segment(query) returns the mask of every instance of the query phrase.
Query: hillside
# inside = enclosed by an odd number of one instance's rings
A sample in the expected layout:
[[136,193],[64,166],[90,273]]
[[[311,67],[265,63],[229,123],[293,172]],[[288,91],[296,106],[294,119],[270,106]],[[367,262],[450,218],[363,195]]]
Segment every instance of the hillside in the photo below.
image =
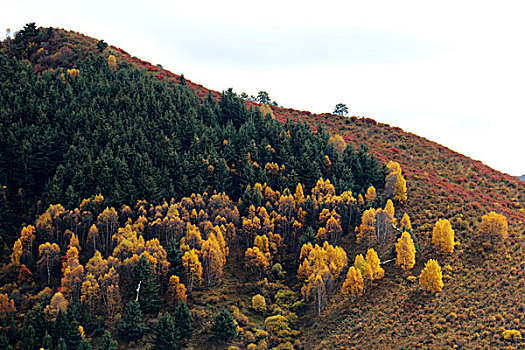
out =
[[[47,331],[56,347],[62,338],[69,346],[85,344],[71,327],[68,334],[59,332],[61,321],[83,326],[89,343],[103,347],[103,329],[109,329],[121,348],[146,348],[155,342],[154,330],[162,312],[175,312],[176,301],[186,300],[193,320],[193,337],[178,340],[180,346],[191,348],[347,348],[366,349],[519,348],[524,345],[515,332],[525,333],[525,183],[431,141],[371,119],[322,114],[270,106],[239,99],[232,91],[218,93],[80,33],[55,29],[28,27],[15,40],[5,40],[0,58],[2,79],[0,121],[2,156],[0,211],[3,246],[0,298],[1,345],[24,346],[14,334],[36,332],[39,349]],[[402,214],[408,214],[413,228],[409,234],[419,245],[414,267],[405,271],[391,262],[384,263],[385,278],[367,281],[363,295],[351,298],[340,293],[348,267],[372,245],[382,261],[390,261],[396,232],[385,227],[406,225]],[[160,289],[159,301],[139,299],[140,317],[152,331],[131,340],[119,331],[140,279],[153,296]],[[437,259],[443,271],[444,289],[437,293],[424,292],[416,280],[428,259]],[[431,241],[437,219],[449,219],[457,242],[451,255],[438,251]],[[483,233],[482,217],[492,211],[503,215],[508,223],[508,238],[494,240]],[[224,306],[233,313],[239,335],[222,338],[211,329],[215,317]],[[359,242],[365,212],[377,210],[374,232],[386,234],[381,244]],[[394,194],[390,174],[399,179],[392,161],[398,163],[406,183],[407,200]],[[42,258],[41,245],[57,243],[53,266]],[[98,303],[88,287],[99,284],[105,298]],[[200,283],[187,261],[202,262]],[[329,260],[324,269],[316,270],[315,254]],[[258,308],[251,301],[256,294],[262,295],[267,306]],[[181,277],[187,297],[181,298],[179,285],[169,276]],[[308,242],[319,244],[319,250],[303,251]],[[345,148],[336,142],[340,135],[349,144]],[[310,258],[313,265],[301,270]],[[378,195],[370,196],[371,185]]]

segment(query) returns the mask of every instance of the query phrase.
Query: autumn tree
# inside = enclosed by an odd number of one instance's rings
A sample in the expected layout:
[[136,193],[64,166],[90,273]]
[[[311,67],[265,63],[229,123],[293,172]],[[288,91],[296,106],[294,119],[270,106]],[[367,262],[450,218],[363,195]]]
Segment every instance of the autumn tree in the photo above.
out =
[[441,219],[436,222],[433,231],[432,242],[435,249],[445,254],[450,254],[453,252],[455,243],[454,240],[454,231],[451,227],[450,221],[446,219]]
[[401,229],[402,228],[404,227],[406,231],[412,230],[412,227],[410,218],[408,214],[406,213],[404,213],[402,218],[400,222]]
[[409,232],[404,231],[398,241],[395,245],[396,255],[397,255],[396,260],[396,265],[401,267],[402,269],[407,270],[412,269],[415,264],[415,254],[416,252],[414,244]]
[[100,308],[101,298],[101,291],[100,286],[96,277],[92,273],[88,272],[85,280],[82,285],[81,290],[81,296],[80,300],[81,302],[87,310],[89,314],[93,316]]
[[114,55],[110,55],[108,58],[108,65],[110,69],[115,71],[117,68],[117,64],[116,57]]
[[15,309],[14,301],[9,299],[7,294],[1,294],[0,292],[0,321],[4,320],[11,316],[12,314],[16,312],[16,307]]
[[478,231],[480,235],[489,239],[492,244],[496,244],[506,239],[508,235],[508,226],[506,217],[504,215],[495,213],[496,212],[491,212],[487,215],[483,215],[481,225]]
[[396,180],[394,184],[393,196],[393,200],[397,201],[399,203],[404,203],[407,199],[407,192],[406,181],[403,176],[402,174],[397,174]]
[[373,203],[376,198],[376,190],[374,186],[370,186],[367,190],[365,197],[366,203],[370,205]]
[[207,277],[208,287],[210,287],[221,280],[223,273],[223,269],[226,262],[226,258],[222,249],[213,231],[202,245],[201,253],[203,262]]
[[52,319],[56,319],[57,315],[58,317],[59,312],[66,312],[68,307],[69,303],[65,297],[61,292],[56,292],[51,299],[50,303],[46,307],[44,311],[45,314],[49,315]]
[[168,289],[169,302],[174,308],[181,301],[187,301],[187,290],[183,283],[181,283],[179,277],[175,275],[172,275],[169,280]]
[[247,267],[256,274],[258,278],[262,278],[260,277],[267,272],[270,266],[270,253],[265,253],[261,252],[259,248],[256,246],[255,247],[247,249],[245,253],[245,258]]
[[266,301],[263,295],[258,294],[253,297],[252,298],[252,308],[257,311],[260,312],[262,312],[266,310]]
[[430,259],[425,265],[425,266],[421,273],[419,278],[419,282],[422,288],[429,292],[436,292],[441,291],[444,285],[442,281],[442,273],[441,268],[436,260]]
[[362,254],[358,254],[355,258],[354,263],[354,267],[360,271],[362,277],[365,284],[372,281],[373,279],[373,272],[372,268],[368,262],[365,259]]
[[100,285],[100,294],[104,310],[109,319],[113,318],[120,306],[119,278],[118,274],[114,267],[111,267],[108,272],[100,276],[98,280],[98,284]]
[[360,226],[356,236],[356,240],[358,244],[366,245],[369,246],[373,245],[377,242],[376,229],[376,211],[374,208],[370,208],[363,213]]
[[81,287],[85,277],[84,274],[84,270],[83,266],[79,263],[79,254],[77,249],[73,246],[67,251],[66,255],[67,259],[63,267],[64,272],[61,281],[62,289],[65,296],[74,300],[78,300],[80,296]]
[[366,262],[370,265],[372,272],[372,276],[373,280],[380,279],[384,276],[385,272],[383,268],[381,268],[380,264],[380,260],[378,256],[376,251],[374,249],[370,248],[367,252],[366,257]]
[[183,255],[182,260],[186,273],[188,291],[191,292],[193,288],[195,282],[199,283],[202,279],[202,265],[199,259],[198,252],[194,249],[190,249],[192,250],[188,251]]
[[337,134],[335,135],[334,135],[329,138],[328,144],[331,144],[337,152],[341,155],[342,155],[347,146],[346,142],[341,135]]
[[364,289],[364,281],[361,272],[358,268],[351,266],[347,273],[347,276],[343,284],[342,288],[341,293],[346,296],[350,296],[353,301],[357,296],[361,296]]
[[40,245],[39,248],[39,252],[40,260],[37,262],[41,265],[45,265],[47,272],[47,284],[50,285],[50,275],[54,265],[59,261],[60,251],[60,247],[55,243],[51,243],[47,242]]

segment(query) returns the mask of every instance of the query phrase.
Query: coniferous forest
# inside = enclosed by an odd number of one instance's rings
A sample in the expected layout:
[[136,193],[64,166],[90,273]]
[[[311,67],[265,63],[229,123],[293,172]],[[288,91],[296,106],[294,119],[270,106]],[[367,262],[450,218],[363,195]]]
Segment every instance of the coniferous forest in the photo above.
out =
[[[524,214],[489,209],[472,222],[449,205],[430,210],[430,203],[453,203],[456,195],[443,189],[415,190],[404,176],[414,165],[389,148],[388,154],[369,150],[378,124],[347,117],[344,123],[363,132],[350,138],[343,124],[334,129],[332,116],[299,118],[295,112],[245,100],[231,89],[217,95],[179,76],[163,75],[155,68],[102,41],[54,28],[39,28],[32,22],[2,42],[0,53],[0,278],[0,349],[127,349],[226,348],[237,349],[368,348],[397,337],[395,323],[419,311],[411,330],[431,323],[431,347],[447,346],[520,344],[523,327],[524,287],[523,240],[514,223]],[[490,309],[486,324],[478,306],[465,310],[449,297],[463,293],[469,273],[493,258],[504,269],[500,259],[516,261],[505,286],[518,294],[503,301],[504,314]],[[424,344],[407,328],[398,328],[405,338],[396,349]],[[376,325],[387,338],[373,338],[372,314],[387,322]],[[396,308],[390,315],[373,308],[383,303]],[[425,173],[410,170],[409,175],[417,185]],[[469,217],[475,218],[480,204],[469,208]],[[385,138],[398,139],[393,129]],[[447,312],[439,317],[429,309]],[[471,333],[462,334],[456,329],[464,327]],[[409,158],[415,165],[419,152]]]

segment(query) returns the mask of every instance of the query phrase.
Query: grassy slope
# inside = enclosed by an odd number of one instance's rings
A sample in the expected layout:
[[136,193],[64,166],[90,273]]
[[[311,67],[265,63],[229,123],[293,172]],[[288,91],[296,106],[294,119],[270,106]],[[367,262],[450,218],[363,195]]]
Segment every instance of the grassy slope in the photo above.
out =
[[[352,304],[335,294],[320,319],[312,314],[302,325],[305,347],[331,348],[338,346],[345,348],[354,346],[361,349],[416,347],[432,348],[463,347],[471,348],[502,347],[513,344],[502,340],[502,329],[519,329],[525,334],[525,257],[523,236],[525,216],[525,184],[516,178],[498,172],[478,162],[416,135],[367,119],[348,118],[331,115],[314,115],[308,112],[272,107],[274,115],[281,120],[288,118],[306,121],[312,125],[321,124],[332,133],[337,133],[355,144],[364,144],[383,161],[396,160],[401,164],[407,180],[409,199],[405,206],[396,208],[396,216],[400,217],[404,211],[409,213],[422,248],[413,271],[405,274],[392,266],[386,266],[386,277],[369,288],[363,297]],[[502,213],[509,219],[510,240],[504,249],[496,253],[480,251],[476,231],[482,216],[491,210]],[[424,295],[416,283],[409,282],[406,277],[410,275],[417,276],[428,258],[437,258],[442,266],[450,265],[445,270],[445,288],[437,295]],[[439,256],[429,247],[433,225],[438,218],[450,218],[460,244],[451,257]],[[131,56],[124,51],[114,47],[110,49],[118,58],[145,68],[160,79],[178,83],[179,76]],[[94,51],[96,40],[71,32],[60,31],[68,45],[83,47],[84,51]],[[201,98],[207,95],[209,90],[188,80],[188,84]],[[352,244],[348,241],[344,245],[351,260],[356,253]],[[247,102],[251,106],[258,104]]]

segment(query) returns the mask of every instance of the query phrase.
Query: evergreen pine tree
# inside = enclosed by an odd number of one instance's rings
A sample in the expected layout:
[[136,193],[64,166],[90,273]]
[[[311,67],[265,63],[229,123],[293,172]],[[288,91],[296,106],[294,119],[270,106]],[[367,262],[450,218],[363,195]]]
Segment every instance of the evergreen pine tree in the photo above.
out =
[[185,301],[180,301],[175,311],[174,316],[174,321],[178,340],[189,339],[191,338],[193,332],[193,328],[191,324],[192,322],[192,318],[191,313]]
[[155,278],[152,267],[150,265],[145,256],[141,256],[134,268],[134,275],[137,287],[140,281],[140,287],[138,301],[142,310],[146,313],[151,313],[157,311],[159,307],[158,290],[159,286]]
[[230,311],[224,307],[220,312],[220,313],[216,315],[214,323],[211,328],[211,330],[216,338],[221,339],[227,341],[234,338],[237,334],[237,326]]
[[112,337],[110,332],[106,330],[103,336],[102,341],[99,348],[101,350],[116,350],[115,342],[114,341]]
[[155,349],[162,350],[172,350],[177,348],[177,340],[178,336],[177,331],[174,320],[170,313],[166,312],[160,318],[157,323],[154,331],[155,337],[154,339]]
[[1,336],[0,334],[0,349],[11,350],[14,348],[10,345],[6,336],[2,334]]
[[[88,340],[84,338],[83,337],[79,345],[78,350],[92,350],[92,347]],[[44,349],[47,350],[47,348]]]
[[148,327],[143,323],[143,316],[138,302],[132,300],[125,306],[122,322],[118,325],[118,329],[119,335],[123,338],[133,341],[138,339],[142,337],[147,331]]
[[167,259],[170,264],[170,274],[180,276],[184,270],[182,262],[182,258],[183,254],[179,250],[177,242],[175,239],[171,239],[168,243],[166,251],[167,255]]
[[32,350],[36,347],[35,338],[35,331],[32,324],[28,322],[27,321],[24,325],[21,335],[21,342],[20,349],[23,350]]
[[53,350],[52,339],[51,335],[46,331],[45,335],[42,342],[42,348],[44,348],[46,350]]
[[62,338],[61,337],[58,341],[56,349],[59,350],[68,350],[68,348],[66,344],[66,341]]

